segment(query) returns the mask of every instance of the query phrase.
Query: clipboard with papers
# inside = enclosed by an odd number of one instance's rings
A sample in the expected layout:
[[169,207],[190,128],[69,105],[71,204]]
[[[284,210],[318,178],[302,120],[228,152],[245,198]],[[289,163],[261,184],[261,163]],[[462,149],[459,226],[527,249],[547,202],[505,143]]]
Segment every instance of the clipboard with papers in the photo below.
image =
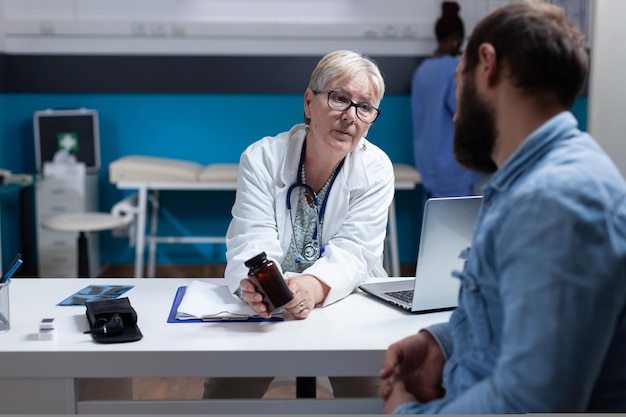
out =
[[249,305],[235,300],[226,286],[194,280],[187,286],[178,287],[168,318],[167,323],[227,322],[275,322],[284,320],[282,314],[274,314],[269,318],[260,317],[251,309]]

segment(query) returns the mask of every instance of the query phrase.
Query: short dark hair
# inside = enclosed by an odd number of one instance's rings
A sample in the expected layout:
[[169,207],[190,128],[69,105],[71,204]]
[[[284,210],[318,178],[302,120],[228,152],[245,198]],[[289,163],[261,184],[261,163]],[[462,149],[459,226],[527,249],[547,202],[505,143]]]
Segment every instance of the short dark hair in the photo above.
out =
[[436,37],[438,41],[442,41],[447,40],[451,35],[456,35],[463,39],[464,35],[464,26],[463,22],[459,16],[460,7],[457,2],[451,1],[444,1],[442,4],[442,13],[440,18],[436,21],[435,30]]
[[485,42],[494,46],[497,62],[507,62],[514,85],[531,94],[548,92],[555,94],[560,104],[567,108],[571,107],[584,85],[589,71],[589,57],[584,36],[567,17],[562,8],[546,3],[519,2],[505,6],[493,12],[478,23],[469,39],[464,56],[463,72],[472,71],[478,63],[478,47]]

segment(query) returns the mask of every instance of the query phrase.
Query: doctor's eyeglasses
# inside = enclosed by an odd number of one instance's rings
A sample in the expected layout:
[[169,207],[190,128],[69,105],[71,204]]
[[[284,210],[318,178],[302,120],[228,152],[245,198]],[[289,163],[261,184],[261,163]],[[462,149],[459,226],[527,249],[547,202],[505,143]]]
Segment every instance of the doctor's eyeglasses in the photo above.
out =
[[335,111],[345,111],[355,106],[357,118],[365,123],[372,124],[377,119],[380,114],[380,110],[366,103],[355,103],[347,96],[334,90],[329,90],[325,91],[314,91],[315,94],[320,94],[324,92],[328,94],[327,101],[329,108]]

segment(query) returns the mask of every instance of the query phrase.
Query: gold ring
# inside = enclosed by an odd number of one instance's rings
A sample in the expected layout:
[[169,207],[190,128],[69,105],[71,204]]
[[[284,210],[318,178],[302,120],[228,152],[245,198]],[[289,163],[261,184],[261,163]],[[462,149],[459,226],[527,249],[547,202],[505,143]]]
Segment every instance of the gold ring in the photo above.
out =
[[303,312],[301,311],[305,310],[305,306],[304,301],[301,301],[301,302],[297,304],[298,308],[299,308],[299,312]]

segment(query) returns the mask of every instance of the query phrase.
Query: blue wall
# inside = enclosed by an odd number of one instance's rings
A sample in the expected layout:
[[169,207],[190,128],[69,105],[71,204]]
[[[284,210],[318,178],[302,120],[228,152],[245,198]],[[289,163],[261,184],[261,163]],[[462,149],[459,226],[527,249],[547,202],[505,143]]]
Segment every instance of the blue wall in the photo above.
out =
[[[35,164],[32,116],[35,111],[50,108],[70,108],[83,107],[99,110],[102,167],[99,176],[100,211],[107,211],[126,194],[108,182],[108,163],[122,156],[133,154],[149,155],[185,159],[202,163],[237,162],[240,154],[248,144],[266,135],[274,135],[302,121],[302,94],[26,94],[21,93],[0,95],[2,137],[0,141],[0,166],[16,172],[35,173]],[[160,222],[160,230],[165,234],[224,234],[230,218],[230,208],[234,200],[234,192],[162,192],[161,199],[165,212]],[[387,95],[381,104],[382,115],[370,130],[369,139],[385,150],[394,162],[412,163],[412,152],[409,98],[405,95]],[[416,255],[421,212],[419,205],[422,191],[398,191],[397,208],[401,263],[413,263]],[[223,245],[164,245],[158,248],[158,263],[221,263],[225,261]],[[3,214],[3,260],[5,265],[20,248],[19,231],[17,221],[18,205],[10,201]],[[132,262],[134,253],[125,239],[115,238],[107,231],[101,234],[101,262],[127,264]],[[14,200],[6,196],[2,200]]]

